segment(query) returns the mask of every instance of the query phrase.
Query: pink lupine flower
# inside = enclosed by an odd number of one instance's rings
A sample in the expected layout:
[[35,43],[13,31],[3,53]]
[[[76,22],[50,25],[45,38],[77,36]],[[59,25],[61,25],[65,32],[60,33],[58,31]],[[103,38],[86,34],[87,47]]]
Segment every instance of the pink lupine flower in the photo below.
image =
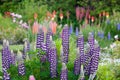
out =
[[39,25],[37,21],[35,21],[32,27],[32,30],[33,34],[37,34],[38,32]]
[[79,20],[80,14],[80,7],[78,5],[76,8],[76,19]]

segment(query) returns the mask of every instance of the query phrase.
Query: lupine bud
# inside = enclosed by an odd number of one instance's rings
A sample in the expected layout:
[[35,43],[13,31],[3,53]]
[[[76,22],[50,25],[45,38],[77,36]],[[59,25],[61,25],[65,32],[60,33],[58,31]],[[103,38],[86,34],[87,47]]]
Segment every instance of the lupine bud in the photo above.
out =
[[68,71],[65,63],[62,63],[62,68],[60,76],[60,80],[68,80]]
[[76,7],[76,19],[79,20],[80,14],[80,7],[78,7],[80,6]]
[[64,55],[63,53],[64,59],[64,61],[63,59],[64,63],[67,63],[68,61],[69,48],[69,30],[67,25],[65,25],[62,31],[62,43],[63,49]]
[[111,35],[109,31],[108,33],[108,40],[112,39],[111,38]]
[[81,65],[80,60],[80,55],[79,48],[77,48],[77,55],[75,56],[77,56],[75,61],[74,64],[74,73],[75,75],[79,75],[80,73],[80,63]]
[[35,80],[35,79],[34,75],[30,75],[29,78],[29,80]]
[[50,59],[50,73],[52,78],[56,77],[57,75],[57,56],[55,44],[53,41],[50,48],[49,47]]
[[44,42],[44,32],[42,31],[42,27],[41,29],[40,27],[39,32],[37,35],[37,39],[36,48],[39,48],[37,49],[41,48],[41,43]]

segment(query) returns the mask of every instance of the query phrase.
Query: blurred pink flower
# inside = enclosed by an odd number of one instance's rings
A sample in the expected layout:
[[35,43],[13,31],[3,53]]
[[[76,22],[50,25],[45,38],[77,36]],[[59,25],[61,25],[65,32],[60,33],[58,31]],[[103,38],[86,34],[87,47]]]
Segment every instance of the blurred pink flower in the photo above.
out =
[[76,19],[79,20],[80,14],[80,7],[78,5],[76,8]]
[[32,75],[30,75],[29,78],[29,80],[35,80],[35,77]]
[[37,21],[35,21],[32,27],[32,32],[33,34],[37,34],[38,32],[39,25]]

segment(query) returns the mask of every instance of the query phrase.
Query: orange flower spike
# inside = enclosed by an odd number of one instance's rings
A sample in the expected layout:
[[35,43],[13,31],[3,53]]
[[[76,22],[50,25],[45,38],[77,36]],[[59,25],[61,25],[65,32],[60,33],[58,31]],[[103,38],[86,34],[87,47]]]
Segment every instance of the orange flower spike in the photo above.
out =
[[66,13],[67,19],[69,19],[70,14],[68,10]]
[[56,16],[56,11],[54,10],[52,14],[55,18]]
[[34,13],[34,19],[37,19],[38,15],[37,13]]
[[60,18],[62,21],[63,17],[63,13],[60,13]]
[[46,27],[44,25],[42,29],[45,34],[47,31]]
[[105,10],[103,13],[103,16],[107,15],[106,14]]
[[106,12],[106,18],[109,18],[109,14],[110,13]]
[[53,34],[56,34],[57,23],[55,22],[53,22],[53,25],[52,30]]
[[92,23],[93,22],[95,21],[95,17],[93,15],[91,18]]
[[35,21],[32,27],[32,30],[33,34],[37,34],[38,33],[39,23],[38,25],[37,21]]

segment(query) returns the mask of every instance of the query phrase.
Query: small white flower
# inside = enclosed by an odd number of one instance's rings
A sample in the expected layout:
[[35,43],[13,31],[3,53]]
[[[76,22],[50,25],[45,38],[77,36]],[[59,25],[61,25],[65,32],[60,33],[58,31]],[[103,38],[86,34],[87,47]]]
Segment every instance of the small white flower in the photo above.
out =
[[118,39],[118,35],[115,35],[114,38],[117,39]]

